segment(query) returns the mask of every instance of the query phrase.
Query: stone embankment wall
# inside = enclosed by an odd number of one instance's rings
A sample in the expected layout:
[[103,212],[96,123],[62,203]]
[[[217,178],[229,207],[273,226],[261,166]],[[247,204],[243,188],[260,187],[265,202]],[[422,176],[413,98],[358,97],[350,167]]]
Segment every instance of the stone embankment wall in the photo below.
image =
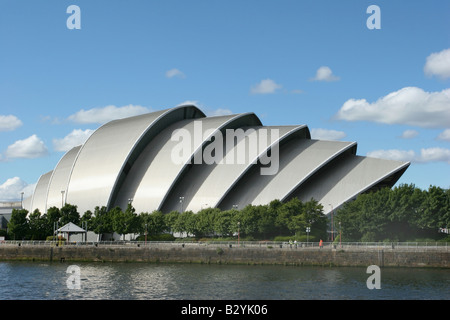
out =
[[62,246],[0,245],[0,260],[15,260],[73,262],[80,261],[123,262],[183,263],[224,264],[286,265],[303,266],[365,266],[374,265],[390,267],[441,267],[446,268],[450,267],[450,251],[446,247],[432,250],[386,248],[374,249],[365,248],[351,249],[320,248],[266,247],[246,247],[206,245],[202,246],[175,244],[169,245],[153,245],[139,246],[135,245],[123,246],[78,246],[74,245]]

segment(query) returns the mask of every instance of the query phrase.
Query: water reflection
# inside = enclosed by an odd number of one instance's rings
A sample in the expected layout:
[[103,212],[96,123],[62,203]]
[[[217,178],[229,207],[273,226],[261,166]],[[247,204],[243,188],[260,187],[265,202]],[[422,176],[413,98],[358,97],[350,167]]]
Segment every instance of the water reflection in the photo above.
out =
[[189,299],[240,300],[244,299],[265,300],[336,299],[450,299],[448,288],[450,284],[450,272],[445,269],[416,269],[394,268],[381,269],[381,290],[369,290],[366,285],[368,275],[365,268],[323,268],[268,266],[251,266],[167,264],[125,263],[83,263],[77,264],[80,268],[81,289],[68,289],[66,281],[70,275],[66,273],[69,263],[48,263],[0,262],[0,296],[4,299],[79,299],[152,300]]

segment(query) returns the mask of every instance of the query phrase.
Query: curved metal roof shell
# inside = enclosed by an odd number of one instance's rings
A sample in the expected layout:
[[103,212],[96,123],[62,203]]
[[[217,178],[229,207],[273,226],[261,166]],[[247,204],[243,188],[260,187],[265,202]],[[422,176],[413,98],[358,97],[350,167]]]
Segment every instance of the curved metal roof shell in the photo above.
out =
[[33,210],[38,209],[42,212],[46,212],[46,205],[48,193],[48,188],[51,177],[53,173],[53,170],[52,170],[40,176],[36,185],[31,201],[31,207],[29,211],[35,211]]
[[52,175],[49,182],[48,191],[46,202],[45,213],[48,208],[55,206],[60,208],[60,204],[65,202],[70,176],[75,162],[78,154],[81,148],[81,145],[70,149],[61,159],[53,171]]
[[393,186],[410,164],[406,162],[369,158],[356,155],[356,142],[312,140],[307,125],[279,126],[263,126],[259,118],[253,113],[247,113],[213,117],[208,117],[196,107],[191,105],[183,105],[177,107],[128,118],[111,121],[98,128],[82,146],[75,147],[64,155],[53,170],[40,177],[29,205],[31,210],[38,208],[44,213],[51,206],[59,206],[66,202],[77,206],[80,214],[99,206],[126,208],[130,200],[137,212],[151,212],[155,210],[166,212],[191,210],[195,212],[207,207],[217,207],[221,209],[242,208],[249,204],[266,204],[275,199],[286,201],[295,196],[304,201],[314,198],[323,205],[325,214],[362,193],[383,186]]
[[301,186],[290,195],[290,198],[297,197],[302,201],[306,201],[313,198],[320,202],[323,206],[325,214],[338,208],[348,201],[353,199],[359,194],[385,186],[392,187],[398,179],[408,167],[410,163],[398,161],[381,159],[352,155],[346,155],[327,166],[305,184]]
[[66,199],[67,203],[76,204],[80,212],[92,210],[97,206],[111,206],[117,191],[134,162],[142,150],[162,129],[175,122],[188,118],[204,117],[204,113],[194,106],[181,106],[174,108],[108,122],[95,131],[84,144],[80,150],[71,174]]
[[[250,168],[257,165],[266,154],[267,150],[295,136],[302,138],[310,137],[309,130],[305,125],[299,126],[272,126],[246,127],[244,131],[249,132],[245,136],[245,138],[235,142],[230,150],[224,150],[227,142],[225,138],[222,161],[218,163],[208,164],[194,165],[189,172],[177,186],[177,189],[173,192],[172,197],[161,209],[165,212],[169,212],[173,210],[177,210],[181,206],[176,202],[178,196],[184,196],[183,207],[187,210],[197,211],[207,207],[217,207],[221,201],[234,187]],[[249,151],[251,144],[261,144],[261,148],[255,148],[257,152]],[[231,154],[233,158],[229,163],[226,157]],[[261,174],[265,172],[258,171],[258,174],[265,176],[273,176]],[[278,163],[272,163],[277,167],[273,170],[278,170]],[[246,192],[251,192],[255,186],[253,186]],[[244,155],[240,154],[244,150]],[[264,131],[263,135],[259,134]]]
[[[148,211],[159,210],[169,193],[188,166],[197,162],[202,162],[202,150],[210,139],[218,132],[226,128],[235,126],[237,121],[239,123],[261,124],[259,120],[253,113],[247,114],[231,115],[181,121],[174,124],[161,131],[157,137],[147,145],[131,170],[127,180],[126,180],[122,191],[115,204],[121,207],[125,207],[128,199],[132,199],[133,207],[140,211]],[[173,159],[173,152],[180,143],[187,143],[188,149],[183,160],[179,162]],[[185,130],[186,136],[191,141],[180,141],[172,139],[172,136],[176,130]]]
[[313,176],[314,173],[320,171],[325,165],[344,152],[354,153],[356,149],[356,143],[335,141],[328,141],[305,139],[296,139],[290,141],[280,149],[280,164],[278,174],[264,176],[259,174],[257,169],[250,172],[237,184],[233,191],[218,205],[223,209],[229,209],[236,205],[240,208],[248,204],[259,205],[266,204],[275,199],[285,200],[292,191]]

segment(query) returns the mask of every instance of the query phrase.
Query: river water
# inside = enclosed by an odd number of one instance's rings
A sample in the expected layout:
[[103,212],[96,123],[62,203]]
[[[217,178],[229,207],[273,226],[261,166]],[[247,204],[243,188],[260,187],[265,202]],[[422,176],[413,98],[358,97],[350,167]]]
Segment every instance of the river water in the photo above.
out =
[[328,267],[261,266],[133,263],[84,263],[0,262],[0,300],[7,300],[235,300],[348,300],[353,299],[364,300],[381,299],[386,300],[413,299],[450,300],[450,269],[382,268],[378,272],[380,289],[368,289],[367,279],[373,275],[366,268]]

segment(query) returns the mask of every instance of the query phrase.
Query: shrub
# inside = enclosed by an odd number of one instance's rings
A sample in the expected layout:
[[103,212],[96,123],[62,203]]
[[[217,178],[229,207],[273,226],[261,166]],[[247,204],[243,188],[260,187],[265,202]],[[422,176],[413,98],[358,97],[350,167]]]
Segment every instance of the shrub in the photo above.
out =
[[295,236],[278,236],[274,238],[274,241],[284,242],[293,241],[301,242],[305,242],[309,241],[310,242],[314,242],[318,241],[316,238],[316,236],[310,235],[309,237],[306,235],[297,235]]
[[55,236],[47,236],[46,239],[46,241],[66,241],[66,239],[64,237],[60,236],[59,237]]
[[[162,234],[152,235],[147,235],[147,241],[175,241],[175,237],[171,234],[167,234],[166,233]],[[140,235],[135,239],[138,241],[145,241],[145,235]]]

